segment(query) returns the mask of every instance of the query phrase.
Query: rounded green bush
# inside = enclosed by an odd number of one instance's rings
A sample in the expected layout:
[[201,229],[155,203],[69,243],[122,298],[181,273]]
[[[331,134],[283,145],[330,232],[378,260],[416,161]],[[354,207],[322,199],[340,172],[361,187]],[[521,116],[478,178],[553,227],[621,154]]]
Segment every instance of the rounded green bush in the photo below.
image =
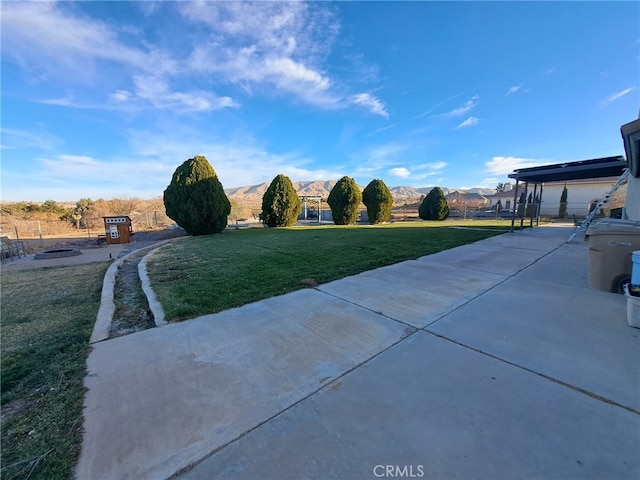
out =
[[346,176],[343,176],[332,189],[328,197],[327,202],[329,204],[335,225],[348,225],[355,224],[357,217],[358,208],[362,200],[362,193],[359,188],[354,179]]
[[393,203],[393,198],[391,192],[383,181],[379,179],[374,179],[366,186],[362,193],[362,198],[363,202],[367,208],[368,219],[371,224],[376,224],[386,222],[390,219]]
[[171,182],[163,194],[166,214],[188,233],[192,235],[207,235],[223,231],[227,225],[227,218],[231,210],[231,205],[213,168],[204,156],[197,156],[186,161],[175,170]]
[[265,192],[262,201],[262,217],[265,223],[270,227],[283,227],[295,225],[300,214],[302,207],[300,199],[289,177],[283,174],[279,174],[273,180]]
[[440,221],[444,220],[449,216],[450,210],[444,194],[440,187],[434,187],[423,200],[419,208],[419,217],[424,220],[436,220]]

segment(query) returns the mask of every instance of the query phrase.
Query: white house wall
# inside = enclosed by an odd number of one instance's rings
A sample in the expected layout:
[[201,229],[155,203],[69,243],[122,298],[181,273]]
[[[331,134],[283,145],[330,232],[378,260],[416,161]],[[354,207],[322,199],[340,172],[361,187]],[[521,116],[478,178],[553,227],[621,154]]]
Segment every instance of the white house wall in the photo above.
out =
[[[567,181],[567,215],[585,216],[588,215],[591,202],[601,200],[611,189],[617,180],[615,178],[609,181],[585,182],[573,184]],[[560,199],[564,187],[564,183],[549,183],[544,185],[540,215],[547,216],[558,216],[559,211]]]

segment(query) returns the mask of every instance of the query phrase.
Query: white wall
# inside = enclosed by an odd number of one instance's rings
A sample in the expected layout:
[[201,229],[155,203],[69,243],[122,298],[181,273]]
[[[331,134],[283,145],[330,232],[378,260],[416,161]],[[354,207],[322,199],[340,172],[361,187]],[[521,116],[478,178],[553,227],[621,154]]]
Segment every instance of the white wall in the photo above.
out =
[[640,178],[635,178],[629,174],[628,181],[625,208],[629,220],[636,221],[640,221]]
[[[586,216],[589,212],[589,207],[591,202],[601,200],[611,189],[618,179],[611,180],[575,183],[567,182],[567,215]],[[548,183],[544,185],[541,209],[541,215],[550,216],[558,216],[561,195],[564,187],[564,183]]]

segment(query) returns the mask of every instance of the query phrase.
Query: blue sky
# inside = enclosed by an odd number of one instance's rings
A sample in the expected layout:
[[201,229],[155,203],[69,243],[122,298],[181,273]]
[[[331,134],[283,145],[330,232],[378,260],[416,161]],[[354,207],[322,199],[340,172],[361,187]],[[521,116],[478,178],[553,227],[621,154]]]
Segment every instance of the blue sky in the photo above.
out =
[[496,187],[514,168],[624,154],[618,127],[638,117],[640,102],[640,4],[636,2],[257,2],[1,2],[2,31],[2,201],[74,201],[80,198],[149,197],[161,196],[178,164],[195,155],[206,155],[226,188],[263,183],[283,172],[294,181],[337,179],[346,174],[362,185],[377,177],[391,186]]

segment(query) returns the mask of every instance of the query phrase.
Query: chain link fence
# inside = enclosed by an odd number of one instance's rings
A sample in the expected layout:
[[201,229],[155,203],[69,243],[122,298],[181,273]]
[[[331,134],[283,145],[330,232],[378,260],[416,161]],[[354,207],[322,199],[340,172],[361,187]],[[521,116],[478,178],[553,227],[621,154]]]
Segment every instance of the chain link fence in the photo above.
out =
[[[23,220],[3,219],[0,223],[0,235],[12,239],[34,239],[70,235],[74,236],[85,235],[92,237],[105,233],[104,221],[102,217],[82,218],[79,222],[58,220]],[[133,212],[128,215],[132,221],[134,231],[163,229],[176,223],[168,217],[164,211],[145,211],[143,212]]]

